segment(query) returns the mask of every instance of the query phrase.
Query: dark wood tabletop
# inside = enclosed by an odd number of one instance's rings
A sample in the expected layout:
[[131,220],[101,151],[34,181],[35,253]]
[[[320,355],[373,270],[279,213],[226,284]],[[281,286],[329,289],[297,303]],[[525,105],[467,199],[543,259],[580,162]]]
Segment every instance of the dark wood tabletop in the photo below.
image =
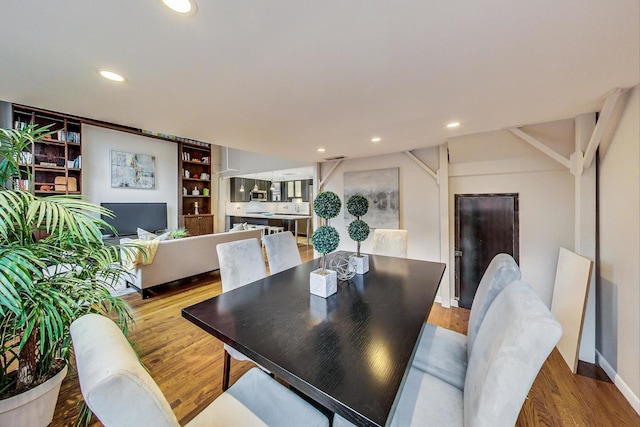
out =
[[363,275],[357,275],[348,282],[339,282],[337,293],[325,299],[309,293],[309,273],[319,267],[317,259],[181,310],[184,317],[244,354],[315,401],[358,425],[384,426],[390,421],[400,388],[408,371],[416,342],[433,303],[445,267],[443,263],[370,255],[370,271]]

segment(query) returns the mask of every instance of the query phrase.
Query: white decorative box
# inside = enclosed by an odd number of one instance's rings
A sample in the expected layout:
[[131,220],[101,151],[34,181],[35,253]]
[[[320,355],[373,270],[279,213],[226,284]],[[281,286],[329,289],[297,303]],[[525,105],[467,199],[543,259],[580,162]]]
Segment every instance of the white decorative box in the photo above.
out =
[[364,254],[360,256],[358,256],[354,254],[355,255],[351,255],[351,259],[352,259],[355,265],[355,270],[356,274],[364,274],[368,272],[369,270],[369,259],[368,255]]
[[310,273],[310,292],[315,295],[325,298],[337,292],[337,271],[317,269]]

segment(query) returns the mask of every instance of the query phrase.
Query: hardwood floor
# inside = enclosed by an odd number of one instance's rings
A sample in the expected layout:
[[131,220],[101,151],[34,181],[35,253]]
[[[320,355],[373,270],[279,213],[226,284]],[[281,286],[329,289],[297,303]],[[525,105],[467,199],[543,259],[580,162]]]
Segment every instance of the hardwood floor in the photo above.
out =
[[[181,317],[181,309],[219,294],[221,286],[218,272],[154,288],[154,296],[143,301],[137,293],[124,296],[133,309],[135,322],[129,337],[138,346],[141,359],[166,397],[182,426],[221,394],[222,362],[222,343]],[[620,393],[599,368],[583,367],[584,375],[572,375],[556,348],[546,362],[536,380],[520,414],[517,426],[640,426],[640,418]],[[63,383],[52,426],[71,426],[79,409],[80,390],[75,373],[71,372]],[[430,322],[465,334],[470,311],[458,308],[446,309],[435,303],[429,318]],[[251,367],[252,363],[231,361],[231,385]],[[303,262],[313,258],[312,248],[299,245]],[[93,425],[102,425],[95,419]]]

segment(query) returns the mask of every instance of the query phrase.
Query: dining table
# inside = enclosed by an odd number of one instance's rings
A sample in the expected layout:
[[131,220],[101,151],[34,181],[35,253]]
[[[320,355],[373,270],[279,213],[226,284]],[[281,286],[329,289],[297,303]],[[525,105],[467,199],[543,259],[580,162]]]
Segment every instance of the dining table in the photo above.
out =
[[[416,346],[433,303],[445,269],[444,263],[374,255],[369,255],[369,272],[339,281],[337,293],[325,298],[309,293],[310,273],[320,267],[318,258],[183,309],[183,317],[245,355],[321,407],[338,414],[357,425],[366,426],[384,426],[390,423],[414,355]],[[337,252],[327,256],[344,262],[351,253]]]

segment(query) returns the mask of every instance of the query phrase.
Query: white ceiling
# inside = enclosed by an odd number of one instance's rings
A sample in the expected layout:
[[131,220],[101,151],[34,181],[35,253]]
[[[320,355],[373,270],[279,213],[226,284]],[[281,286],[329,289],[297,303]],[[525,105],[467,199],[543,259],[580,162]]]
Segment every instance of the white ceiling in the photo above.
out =
[[[640,81],[640,2],[633,0],[541,0],[524,2],[509,0],[458,1],[378,0],[328,0],[311,2],[298,0],[240,1],[199,0],[197,14],[185,18],[169,12],[159,0],[113,0],[100,2],[81,0],[1,0],[0,7],[0,99],[272,155],[309,162],[340,155],[358,157],[439,145],[451,137],[567,118],[601,109],[604,97],[613,87],[631,87]],[[117,85],[99,77],[95,71],[104,68],[123,73],[129,81]],[[453,119],[463,122],[455,131],[444,127]],[[382,136],[382,143],[370,143],[372,136]],[[326,147],[326,153],[316,153],[319,146]]]

